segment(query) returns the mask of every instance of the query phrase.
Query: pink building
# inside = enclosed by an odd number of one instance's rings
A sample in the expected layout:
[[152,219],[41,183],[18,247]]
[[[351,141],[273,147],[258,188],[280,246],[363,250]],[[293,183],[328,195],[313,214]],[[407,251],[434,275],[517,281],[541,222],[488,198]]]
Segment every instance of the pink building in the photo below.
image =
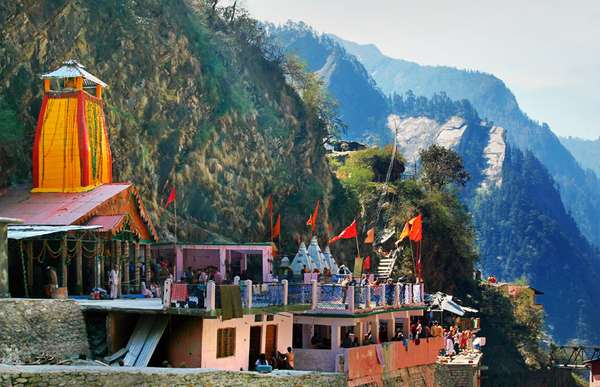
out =
[[272,245],[268,243],[222,244],[184,244],[165,243],[152,246],[153,254],[158,260],[167,259],[174,268],[174,273],[177,280],[181,279],[185,269],[189,267],[206,271],[219,271],[226,280],[232,280],[236,275],[251,279],[255,283],[272,281],[272,268],[273,258]]

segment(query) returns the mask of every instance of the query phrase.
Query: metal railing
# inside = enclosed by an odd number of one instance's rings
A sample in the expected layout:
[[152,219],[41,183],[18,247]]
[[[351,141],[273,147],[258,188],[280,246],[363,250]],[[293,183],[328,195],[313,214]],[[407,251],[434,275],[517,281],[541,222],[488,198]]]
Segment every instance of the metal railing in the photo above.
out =
[[311,304],[312,302],[312,284],[296,283],[290,283],[288,287],[288,304],[292,305]]
[[260,284],[252,285],[252,307],[259,307],[280,306],[285,305],[284,298],[284,285],[281,283],[264,283]]

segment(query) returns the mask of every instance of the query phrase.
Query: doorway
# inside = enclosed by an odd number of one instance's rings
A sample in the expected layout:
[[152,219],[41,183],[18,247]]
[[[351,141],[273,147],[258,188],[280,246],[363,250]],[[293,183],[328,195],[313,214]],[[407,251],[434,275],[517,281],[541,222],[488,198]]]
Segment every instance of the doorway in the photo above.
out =
[[248,370],[252,370],[255,369],[255,364],[261,352],[261,346],[262,326],[252,326],[250,330],[249,359]]
[[277,325],[267,325],[265,343],[265,353],[269,361],[276,355],[277,345]]

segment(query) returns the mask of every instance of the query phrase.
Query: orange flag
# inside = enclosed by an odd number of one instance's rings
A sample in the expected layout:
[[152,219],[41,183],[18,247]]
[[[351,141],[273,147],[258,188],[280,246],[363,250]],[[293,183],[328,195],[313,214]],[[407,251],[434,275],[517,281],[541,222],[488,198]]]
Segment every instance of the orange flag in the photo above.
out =
[[399,240],[401,242],[409,235],[410,231],[410,226],[409,222],[406,222],[402,231],[400,235]]
[[318,214],[320,201],[318,199],[313,213],[309,218],[306,223],[307,226],[311,225],[311,230],[314,234],[314,231],[316,227]]
[[410,240],[417,242],[422,240],[422,215],[420,214],[415,217],[415,218],[411,219],[412,226],[408,235]]
[[279,213],[274,227],[273,226],[273,230],[271,240],[272,240],[279,237],[280,236],[281,228],[281,216]]
[[332,238],[329,241],[330,244],[335,242],[340,239],[346,239],[353,238],[357,236],[357,229],[356,220],[354,220],[351,225],[350,225],[342,231],[339,235]]
[[366,244],[370,244],[374,243],[375,239],[375,228],[373,227],[367,231],[367,235],[365,240],[364,243]]

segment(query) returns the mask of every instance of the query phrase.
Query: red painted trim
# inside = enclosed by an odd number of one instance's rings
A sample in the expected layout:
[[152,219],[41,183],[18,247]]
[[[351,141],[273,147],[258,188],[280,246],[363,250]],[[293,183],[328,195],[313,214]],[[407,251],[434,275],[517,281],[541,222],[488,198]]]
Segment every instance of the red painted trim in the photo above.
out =
[[33,188],[39,188],[40,184],[39,173],[40,162],[39,157],[39,148],[41,139],[41,135],[44,118],[47,106],[48,94],[44,94],[41,106],[35,131],[35,135],[34,139],[32,157],[33,172],[32,180],[33,184]]
[[88,134],[85,111],[85,106],[84,91],[79,91],[77,97],[78,101],[77,110],[78,134],[79,150],[81,177],[81,186],[85,187],[90,185],[90,150],[88,138]]
[[108,165],[109,175],[109,181],[111,184],[113,180],[112,161],[112,155],[108,134],[108,130],[106,122],[106,117],[104,111],[104,105],[102,101],[100,101],[101,105],[102,116],[103,124],[103,135],[104,135],[107,146]]

